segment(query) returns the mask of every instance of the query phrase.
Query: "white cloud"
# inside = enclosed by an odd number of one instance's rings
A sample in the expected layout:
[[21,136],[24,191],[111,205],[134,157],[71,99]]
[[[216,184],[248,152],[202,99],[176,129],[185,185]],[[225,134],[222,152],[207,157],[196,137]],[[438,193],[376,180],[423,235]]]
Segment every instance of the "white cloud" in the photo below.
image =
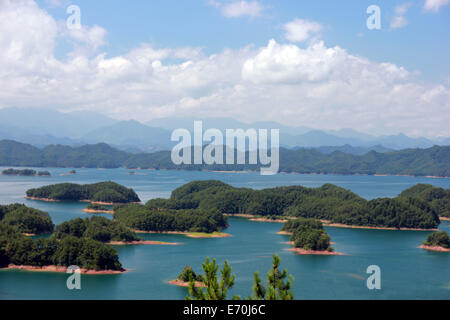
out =
[[450,0],[425,0],[424,9],[427,11],[437,12],[441,9],[440,8],[449,4],[450,4]]
[[223,16],[232,18],[237,17],[246,16],[255,17],[260,16],[264,8],[258,1],[248,1],[240,0],[238,1],[234,0],[230,2],[221,2],[213,0],[209,0],[209,4],[215,7],[220,9]]
[[405,27],[408,23],[408,21],[406,17],[405,16],[408,10],[412,5],[411,3],[405,3],[400,5],[396,6],[394,10],[395,14],[394,18],[392,20],[390,25],[391,29],[396,29]]
[[316,34],[323,30],[323,26],[317,22],[306,20],[300,19],[296,19],[292,21],[285,24],[282,28],[286,31],[285,38],[292,42],[302,42],[310,38],[314,34]]
[[[69,33],[60,34],[58,25],[54,19],[31,0],[0,0],[0,106],[49,107],[64,111],[75,110],[89,110],[104,113],[117,118],[143,121],[166,116],[231,117],[248,121],[273,120],[289,125],[305,125],[325,129],[352,128],[373,133],[385,134],[403,132],[411,135],[450,136],[450,83],[428,84],[415,79],[415,74],[389,62],[379,63],[351,54],[339,46],[329,47],[323,42],[311,42],[303,48],[293,44],[281,44],[273,39],[261,48],[247,47],[237,50],[227,50],[208,56],[199,48],[156,48],[149,44],[143,44],[123,55],[111,56],[75,49],[66,59],[56,59],[54,52],[55,45],[62,37],[76,41]],[[95,40],[86,43],[102,43]]]

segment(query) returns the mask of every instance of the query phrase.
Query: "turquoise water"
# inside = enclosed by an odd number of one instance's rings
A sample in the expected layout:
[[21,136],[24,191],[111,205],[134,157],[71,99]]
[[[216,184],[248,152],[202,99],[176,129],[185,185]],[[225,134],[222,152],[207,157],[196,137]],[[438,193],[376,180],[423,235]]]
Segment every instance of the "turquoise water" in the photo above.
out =
[[[170,286],[167,281],[173,280],[186,264],[193,266],[195,270],[201,271],[201,264],[207,256],[215,257],[220,264],[227,259],[236,275],[235,287],[230,294],[248,296],[251,292],[254,270],[265,275],[271,266],[271,257],[275,252],[282,257],[282,265],[295,277],[294,294],[296,299],[450,299],[450,254],[424,251],[418,248],[429,232],[367,230],[327,228],[337,252],[343,252],[345,256],[298,256],[286,250],[288,237],[278,235],[281,224],[253,222],[233,217],[227,230],[234,237],[221,239],[192,239],[175,235],[143,235],[145,239],[183,243],[179,246],[135,246],[117,247],[122,265],[131,271],[121,275],[82,276],[82,291],[69,291],[66,287],[67,275],[63,274],[25,272],[21,271],[0,271],[0,299],[184,299],[188,289]],[[257,189],[285,185],[302,185],[310,187],[317,187],[325,183],[332,183],[351,190],[368,200],[377,197],[393,197],[405,189],[418,183],[427,183],[446,188],[450,188],[450,179],[438,179],[407,177],[389,177],[322,175],[294,175],[282,174],[270,177],[261,176],[257,173],[240,174],[207,172],[139,171],[133,177],[124,169],[101,170],[91,169],[77,169],[78,174],[73,176],[59,176],[71,169],[49,169],[53,177],[16,177],[0,176],[0,204],[19,202],[49,212],[56,224],[78,217],[90,216],[82,211],[86,204],[72,203],[48,203],[25,200],[24,195],[27,189],[60,182],[89,183],[111,180],[135,189],[143,201],[158,197],[169,197],[172,190],[188,182],[195,180],[216,179],[240,187],[249,187]],[[366,288],[366,270],[369,265],[379,265],[382,273],[382,290],[371,291]],[[450,232],[449,221],[440,225],[440,229]]]

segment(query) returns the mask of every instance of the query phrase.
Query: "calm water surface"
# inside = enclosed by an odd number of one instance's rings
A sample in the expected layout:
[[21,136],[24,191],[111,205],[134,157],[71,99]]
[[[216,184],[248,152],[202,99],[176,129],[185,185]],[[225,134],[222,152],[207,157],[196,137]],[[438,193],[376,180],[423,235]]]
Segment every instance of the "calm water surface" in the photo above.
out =
[[[21,271],[0,271],[0,299],[184,299],[188,289],[171,286],[167,282],[175,278],[185,265],[192,265],[196,271],[201,271],[201,264],[207,256],[215,257],[220,264],[227,259],[237,277],[235,287],[230,294],[248,296],[251,292],[254,270],[264,276],[271,267],[271,256],[276,253],[282,257],[282,265],[295,277],[294,292],[296,299],[450,299],[450,254],[429,252],[417,248],[429,233],[410,231],[388,231],[327,228],[337,252],[343,252],[345,256],[298,256],[288,252],[288,237],[278,235],[281,224],[252,222],[232,217],[227,231],[234,237],[222,239],[194,239],[172,235],[143,235],[145,239],[183,243],[179,246],[135,246],[117,247],[122,265],[131,271],[121,275],[82,276],[82,291],[69,291],[66,287],[67,275],[63,274],[25,272]],[[317,188],[325,183],[332,183],[348,189],[367,199],[378,197],[394,197],[404,190],[418,183],[427,183],[450,189],[450,179],[432,179],[428,178],[319,175],[295,175],[281,174],[269,177],[255,173],[241,174],[202,172],[152,171],[137,171],[137,175],[131,176],[126,169],[97,170],[93,169],[77,169],[77,176],[59,176],[71,169],[49,169],[53,177],[10,177],[0,175],[0,205],[18,202],[49,212],[55,224],[79,217],[89,217],[82,210],[86,204],[72,203],[48,203],[25,200],[24,196],[27,189],[60,182],[91,183],[102,181],[114,181],[136,190],[143,201],[159,197],[168,198],[172,190],[190,181],[215,179],[223,181],[237,187],[247,187],[258,189],[278,186],[299,185]],[[369,291],[366,286],[366,270],[369,265],[379,265],[382,272],[382,291]],[[440,229],[450,232],[449,222],[441,224]]]

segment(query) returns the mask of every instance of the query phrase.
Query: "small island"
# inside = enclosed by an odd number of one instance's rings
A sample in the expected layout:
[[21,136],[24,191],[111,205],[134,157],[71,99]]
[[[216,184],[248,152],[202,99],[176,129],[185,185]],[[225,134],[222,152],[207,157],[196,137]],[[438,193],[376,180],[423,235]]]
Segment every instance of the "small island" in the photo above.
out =
[[76,170],[72,170],[67,173],[60,174],[60,176],[66,176],[75,175],[77,173]]
[[178,245],[178,243],[169,243],[157,241],[146,241],[139,238],[127,227],[118,221],[114,220],[110,220],[103,217],[96,216],[85,219],[78,218],[70,221],[64,222],[56,227],[54,236],[58,239],[61,239],[67,236],[70,236],[78,238],[88,238],[103,243],[113,245]]
[[111,209],[106,206],[101,205],[97,204],[90,203],[84,210],[83,208],[83,212],[88,213],[96,214],[103,213],[110,214],[114,214],[114,210]]
[[300,255],[343,255],[340,253],[336,253],[330,245],[331,238],[327,233],[320,221],[313,219],[300,218],[295,220],[290,220],[284,224],[281,233],[291,235],[290,242],[294,247],[294,248],[288,250]]
[[67,183],[46,186],[26,191],[26,198],[32,200],[47,201],[51,202],[60,201],[70,201],[89,202],[101,205],[108,205],[132,203],[137,203],[141,201],[138,196],[133,190],[113,182],[102,182],[88,185],[82,185]]
[[189,287],[190,280],[193,279],[195,284],[195,287],[207,287],[204,283],[203,278],[201,275],[196,274],[191,266],[185,266],[185,267],[180,275],[176,279],[169,282],[170,284],[182,287]]
[[48,213],[32,208],[27,207],[21,204],[13,204],[11,205],[0,205],[0,224],[11,226],[17,228],[18,231],[25,235],[34,236],[32,235],[51,234],[54,229],[54,225]]
[[216,211],[196,209],[183,209],[179,210],[160,208],[158,209],[154,208],[154,200],[148,205],[131,204],[126,206],[118,206],[115,210],[114,220],[117,220],[138,233],[156,233],[179,234],[195,238],[218,238],[229,237],[231,236],[221,231],[228,227],[227,220],[225,216]]
[[0,268],[29,271],[50,272],[66,272],[68,266],[76,265],[80,267],[82,273],[89,274],[119,274],[126,271],[122,266],[119,260],[117,252],[114,248],[89,238],[79,238],[71,236],[66,236],[60,239],[53,236],[47,239],[41,238],[36,240],[22,234],[18,228],[6,224],[0,223]]
[[449,235],[444,231],[440,231],[442,232],[437,232],[433,233],[428,236],[426,241],[423,242],[422,246],[419,247],[426,250],[441,252],[450,252],[450,240]]
[[10,169],[4,170],[2,172],[3,175],[18,176],[32,176],[47,177],[51,176],[51,173],[48,171],[37,171],[30,169],[24,169],[20,170],[11,168]]

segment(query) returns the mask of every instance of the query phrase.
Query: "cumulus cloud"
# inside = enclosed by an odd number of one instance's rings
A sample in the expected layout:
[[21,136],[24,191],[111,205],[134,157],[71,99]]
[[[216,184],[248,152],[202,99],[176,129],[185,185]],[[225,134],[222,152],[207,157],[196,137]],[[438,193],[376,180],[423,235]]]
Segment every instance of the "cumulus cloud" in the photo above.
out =
[[450,4],[450,0],[425,0],[424,9],[427,11],[437,12],[441,9],[440,8],[449,4]]
[[400,5],[396,6],[394,10],[395,14],[394,18],[392,20],[390,25],[391,29],[396,29],[405,27],[408,23],[408,21],[406,17],[405,16],[408,10],[412,5],[411,3],[405,3]]
[[307,20],[300,19],[296,19],[292,21],[287,23],[283,27],[286,33],[285,36],[286,39],[292,42],[302,42],[310,38],[315,34],[319,33],[323,29],[322,25],[316,22]]
[[[302,48],[294,44],[282,44],[273,39],[260,48],[250,46],[239,49],[227,50],[208,56],[200,48],[160,48],[144,43],[122,55],[114,56],[77,50],[63,59],[56,58],[53,50],[60,36],[58,22],[31,0],[1,0],[0,16],[0,106],[52,107],[61,111],[86,110],[101,112],[120,119],[134,119],[143,121],[166,116],[231,117],[248,121],[274,120],[289,125],[305,125],[325,129],[352,128],[373,133],[397,133],[401,131],[411,135],[434,135],[449,136],[450,110],[450,84],[428,84],[416,80],[414,74],[397,65],[388,62],[378,63],[350,53],[340,46],[329,47],[323,42],[314,41]],[[77,40],[66,33],[62,37]]]
[[213,6],[220,9],[222,14],[226,17],[230,17],[231,18],[245,16],[255,17],[260,16],[264,8],[258,1],[243,1],[245,0],[227,2],[225,3],[213,0],[210,0],[209,3]]

